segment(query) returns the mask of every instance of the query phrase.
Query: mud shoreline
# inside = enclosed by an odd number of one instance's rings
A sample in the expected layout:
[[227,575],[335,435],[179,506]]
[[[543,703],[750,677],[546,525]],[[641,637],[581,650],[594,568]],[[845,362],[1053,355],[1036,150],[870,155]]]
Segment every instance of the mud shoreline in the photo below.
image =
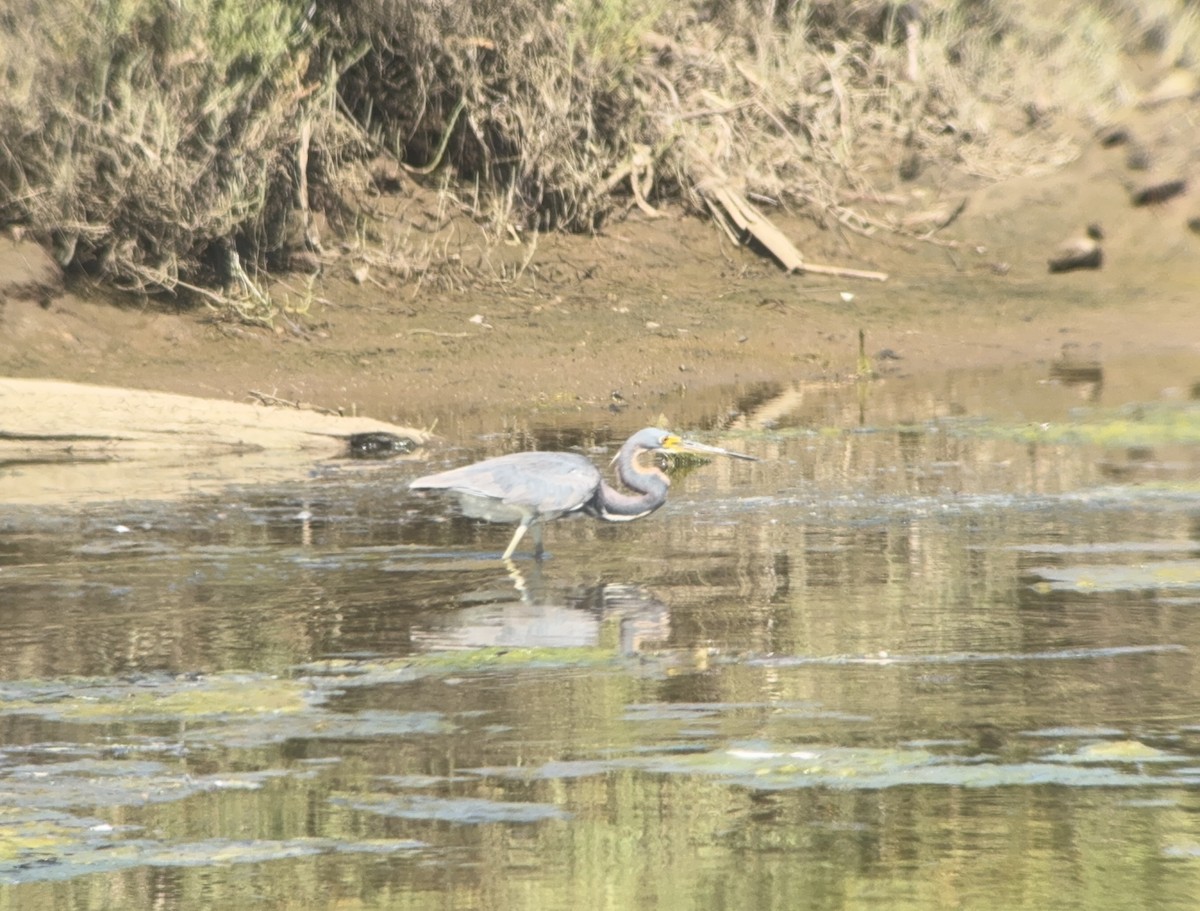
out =
[[[1120,156],[1092,142],[1075,161],[1058,171],[976,188],[913,188],[931,205],[966,200],[962,215],[930,242],[879,232],[871,238],[774,215],[809,260],[886,271],[887,283],[784,274],[768,257],[732,245],[713,224],[678,211],[653,221],[635,213],[595,237],[543,236],[535,248],[486,245],[470,223],[453,225],[443,245],[456,251],[451,264],[417,282],[374,272],[363,285],[351,279],[350,263],[332,262],[315,283],[313,303],[269,330],[215,322],[203,310],[179,312],[141,302],[110,302],[68,293],[30,293],[10,267],[0,317],[0,375],[89,382],[247,402],[253,393],[419,427],[495,429],[533,414],[565,413],[595,419],[616,409],[675,420],[671,405],[700,390],[851,377],[860,372],[858,336],[862,330],[873,370],[884,375],[942,372],[960,368],[1070,359],[1100,361],[1162,350],[1200,356],[1200,237],[1187,228],[1198,207],[1193,193],[1151,206],[1132,207]],[[1046,259],[1057,243],[1091,221],[1105,224],[1105,265],[1098,269],[1050,275]],[[275,290],[287,295],[301,283],[292,278]]]

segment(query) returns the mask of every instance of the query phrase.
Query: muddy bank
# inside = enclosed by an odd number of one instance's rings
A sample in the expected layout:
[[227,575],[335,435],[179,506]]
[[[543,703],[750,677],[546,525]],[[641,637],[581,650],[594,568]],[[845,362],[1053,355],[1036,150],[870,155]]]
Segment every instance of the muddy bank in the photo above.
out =
[[[689,396],[712,387],[850,377],[858,371],[858,332],[863,330],[874,370],[883,375],[1067,358],[1102,360],[1162,349],[1200,355],[1200,238],[1186,227],[1200,205],[1189,192],[1153,205],[1132,206],[1126,154],[1091,140],[1078,159],[1056,172],[985,186],[897,185],[908,207],[966,204],[960,217],[931,243],[879,232],[870,238],[774,214],[809,260],[886,271],[886,284],[784,274],[771,260],[730,244],[711,223],[677,212],[655,221],[636,213],[594,238],[546,236],[532,248],[488,245],[470,222],[453,223],[438,241],[455,254],[441,270],[408,282],[374,269],[362,285],[350,279],[350,263],[333,262],[317,282],[308,309],[278,322],[274,331],[215,322],[203,311],[177,312],[152,304],[107,301],[9,282],[0,315],[0,375],[57,378],[238,400],[255,392],[413,426],[433,425],[454,435],[447,421],[494,427],[530,414],[560,411],[602,419],[614,408],[677,421]],[[1093,221],[1104,225],[1103,268],[1051,275],[1046,262],[1055,245]],[[1159,114],[1157,152],[1200,147],[1193,135],[1161,133],[1172,118]],[[1190,151],[1176,167],[1195,185]],[[277,292],[299,298],[295,279]]]
[[146,497],[163,498],[218,487],[227,480],[252,476],[259,482],[272,478],[303,477],[316,461],[349,457],[354,450],[387,448],[393,454],[407,454],[429,439],[420,429],[400,427],[367,418],[324,414],[312,410],[256,406],[203,398],[74,383],[0,378],[0,501],[8,504]]

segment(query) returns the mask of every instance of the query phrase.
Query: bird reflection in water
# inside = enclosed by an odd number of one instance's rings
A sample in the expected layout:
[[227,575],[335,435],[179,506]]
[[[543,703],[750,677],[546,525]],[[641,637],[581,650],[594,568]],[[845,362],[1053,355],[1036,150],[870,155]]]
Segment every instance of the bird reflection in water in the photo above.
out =
[[593,648],[612,640],[605,632],[617,624],[617,652],[629,656],[645,649],[662,647],[670,635],[670,612],[666,604],[642,586],[619,583],[607,583],[577,590],[532,596],[526,593],[518,600],[477,605],[430,615],[424,623],[411,629],[412,643],[422,650],[497,648]]

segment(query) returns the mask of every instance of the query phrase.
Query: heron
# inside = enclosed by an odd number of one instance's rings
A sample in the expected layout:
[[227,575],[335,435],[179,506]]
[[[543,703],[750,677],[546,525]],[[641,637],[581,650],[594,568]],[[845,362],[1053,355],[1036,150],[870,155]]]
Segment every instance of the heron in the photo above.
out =
[[584,455],[557,451],[525,451],[501,456],[413,480],[410,490],[443,490],[457,497],[464,516],[496,523],[518,523],[501,560],[509,560],[528,530],[533,529],[535,558],[542,558],[542,525],[547,522],[578,511],[611,522],[631,521],[647,516],[664,504],[669,488],[669,478],[656,464],[643,462],[642,456],[657,452],[724,456],[755,461],[754,456],[696,442],[657,428],[645,428],[632,435],[622,446],[613,460],[619,480],[634,493],[619,491],[606,482],[599,471]]

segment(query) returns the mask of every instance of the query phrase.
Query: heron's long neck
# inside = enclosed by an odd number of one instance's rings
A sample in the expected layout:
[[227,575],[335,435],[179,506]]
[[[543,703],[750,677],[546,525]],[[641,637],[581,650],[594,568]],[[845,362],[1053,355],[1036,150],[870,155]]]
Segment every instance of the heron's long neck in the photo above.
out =
[[[616,490],[606,482],[602,481],[594,497],[593,506],[596,516],[609,521],[627,521],[643,517],[657,509],[664,501],[664,496],[652,491],[645,491],[639,494],[630,494]],[[662,488],[665,493],[665,483]]]
[[593,500],[594,515],[609,521],[629,521],[649,514],[661,506],[665,500],[669,485],[668,477],[656,467],[642,468],[636,464],[637,455],[643,450],[636,450],[627,443],[616,459],[618,476],[624,485],[636,492],[632,494],[619,491],[602,480]]

